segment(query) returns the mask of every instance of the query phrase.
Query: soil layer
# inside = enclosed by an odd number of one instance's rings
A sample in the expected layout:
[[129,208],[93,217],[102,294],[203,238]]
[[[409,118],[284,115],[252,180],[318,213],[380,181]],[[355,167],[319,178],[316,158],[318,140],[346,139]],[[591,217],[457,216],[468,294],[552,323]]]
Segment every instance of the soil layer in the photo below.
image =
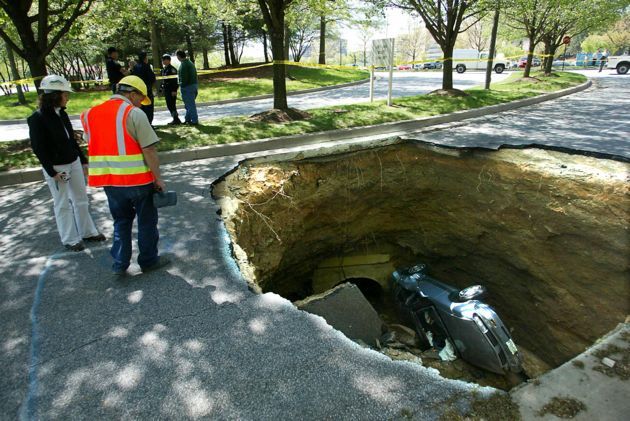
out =
[[629,243],[630,199],[628,177],[629,163],[541,149],[502,149],[497,151],[447,148],[414,141],[320,156],[247,160],[214,186],[241,270],[252,284],[266,291],[275,291],[292,300],[312,294],[311,277],[319,263],[328,257],[388,253],[396,265],[426,262],[433,277],[461,288],[477,282],[485,285],[491,294],[487,300],[512,330],[514,340],[549,365],[556,366],[579,353],[600,336],[609,331],[629,313]]

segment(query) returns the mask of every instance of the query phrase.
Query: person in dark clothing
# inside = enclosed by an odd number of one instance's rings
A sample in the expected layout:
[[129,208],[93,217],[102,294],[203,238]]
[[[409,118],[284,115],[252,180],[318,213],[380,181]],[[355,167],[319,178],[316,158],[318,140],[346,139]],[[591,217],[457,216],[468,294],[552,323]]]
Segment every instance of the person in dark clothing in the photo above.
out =
[[177,93],[178,87],[177,70],[171,63],[171,56],[165,53],[162,57],[163,68],[160,76],[171,78],[163,79],[162,86],[162,90],[164,94],[168,110],[173,118],[169,125],[177,125],[181,124],[176,107]]
[[116,93],[116,85],[124,76],[127,72],[122,67],[122,65],[117,62],[118,58],[118,50],[114,47],[110,47],[107,52],[108,56],[106,60],[106,69],[112,93]]
[[32,150],[42,164],[44,176],[53,197],[55,217],[59,234],[62,242],[67,249],[74,251],[84,250],[83,241],[105,241],[105,237],[99,233],[89,213],[89,205],[86,188],[86,176],[88,161],[75,140],[73,128],[65,109],[71,89],[70,83],[62,76],[50,75],[43,78],[41,82],[40,107],[27,119]]
[[194,65],[183,50],[178,50],[176,53],[177,57],[181,62],[178,73],[179,83],[181,90],[182,99],[184,103],[186,111],[185,118],[185,124],[192,125],[198,125],[198,115],[196,105],[196,100],[198,93],[198,82],[197,73]]
[[146,52],[141,52],[138,56],[139,60],[132,70],[132,75],[138,76],[145,82],[147,89],[147,95],[151,101],[151,105],[142,105],[142,109],[148,117],[150,123],[152,123],[154,114],[154,100],[153,87],[156,81],[156,77],[152,67],[148,62],[148,58]]

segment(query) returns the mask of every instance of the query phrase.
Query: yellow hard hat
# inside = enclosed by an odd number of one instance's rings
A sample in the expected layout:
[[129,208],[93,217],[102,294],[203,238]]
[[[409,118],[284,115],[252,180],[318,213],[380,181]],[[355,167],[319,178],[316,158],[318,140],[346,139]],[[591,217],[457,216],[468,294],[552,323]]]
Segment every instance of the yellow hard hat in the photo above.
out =
[[[124,85],[133,88],[133,90],[137,91],[144,95],[144,99],[142,100],[141,105],[151,105],[151,99],[147,95],[147,89],[146,85],[142,79],[137,76],[132,75],[130,76],[126,76],[121,79],[118,84],[119,89],[121,89],[120,85]],[[122,90],[126,90],[123,86]]]

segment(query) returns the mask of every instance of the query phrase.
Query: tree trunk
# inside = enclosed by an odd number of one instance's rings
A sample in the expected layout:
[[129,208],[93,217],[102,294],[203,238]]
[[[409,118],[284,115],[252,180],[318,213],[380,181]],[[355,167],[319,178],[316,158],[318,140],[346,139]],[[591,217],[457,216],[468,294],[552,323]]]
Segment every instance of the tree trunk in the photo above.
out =
[[287,25],[285,21],[284,28],[284,51],[283,56],[284,54],[283,60],[289,61],[290,57],[289,51],[290,31],[288,25]]
[[[5,41],[5,46],[11,70],[13,80],[18,80],[20,79],[13,51],[9,45]],[[23,92],[22,88],[20,84],[17,83],[15,84],[19,103],[23,105],[26,104],[26,99]]]
[[161,66],[161,56],[159,48],[158,34],[158,30],[156,21],[153,15],[151,13],[150,20],[150,25],[152,58],[153,65],[154,69],[159,69]]
[[231,66],[230,55],[229,57],[228,36],[227,27],[224,22],[223,24],[222,22],[223,45],[224,49],[224,55],[225,63],[226,67]]
[[445,59],[443,62],[443,79],[442,90],[449,90],[453,89],[453,61],[452,57],[454,46],[447,46],[443,48],[443,52]]
[[493,67],[493,61],[495,54],[496,46],[496,42],[499,20],[500,11],[498,4],[494,14],[489,51],[489,59],[488,64],[486,70],[485,87],[486,91],[490,89],[491,79]]
[[547,76],[551,75],[552,72],[553,60],[554,57],[558,47],[555,44],[554,46],[553,42],[545,47],[546,54],[550,54],[544,59],[546,59],[544,67],[544,74]]
[[367,67],[367,53],[366,48],[364,45],[363,52],[363,66],[366,67]]
[[268,51],[267,32],[263,30],[263,39],[264,57],[265,63],[267,63],[271,60],[269,60]]
[[535,50],[534,40],[534,36],[530,36],[529,39],[530,41],[528,51],[527,60],[524,72],[523,77],[526,78],[530,77],[531,66],[533,58],[534,48]]
[[41,55],[34,52],[33,54],[28,55],[26,59],[31,75],[31,77],[35,78],[34,84],[38,90],[41,83],[41,78],[47,74],[45,59]]
[[319,64],[326,64],[326,42],[325,44],[326,38],[326,20],[325,16],[320,16],[320,35],[319,58]]
[[232,65],[236,65],[240,63],[235,53],[234,46],[233,33],[231,25],[227,25],[227,30],[228,46],[230,57],[230,58]]
[[207,46],[205,46],[202,48],[203,60],[203,68],[204,70],[208,70],[210,68],[209,65],[208,50]]
[[274,108],[284,110],[288,109],[286,90],[286,65],[283,63],[277,63],[276,61],[284,61],[284,55],[283,28],[278,28],[278,32],[271,32],[271,40],[272,52],[274,60],[273,84],[274,90]]
[[188,52],[188,56],[191,61],[193,64],[195,63],[193,47],[192,40],[189,33],[187,31],[186,36],[186,40]]

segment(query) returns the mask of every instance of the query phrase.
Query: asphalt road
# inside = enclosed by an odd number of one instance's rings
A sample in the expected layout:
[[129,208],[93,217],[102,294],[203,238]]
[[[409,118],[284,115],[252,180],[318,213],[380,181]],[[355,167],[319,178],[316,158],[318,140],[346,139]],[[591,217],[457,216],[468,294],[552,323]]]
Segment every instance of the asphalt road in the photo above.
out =
[[[471,385],[439,378],[435,371],[405,362],[394,362],[378,353],[363,349],[329,327],[321,318],[298,310],[275,294],[256,295],[248,290],[231,257],[223,227],[215,213],[217,209],[208,192],[210,182],[235,166],[242,156],[165,165],[166,182],[180,195],[177,207],[160,211],[161,250],[175,254],[175,263],[166,270],[142,275],[132,266],[133,274],[124,283],[113,280],[109,272],[110,261],[106,246],[91,247],[82,253],[67,253],[60,247],[52,212],[51,196],[43,182],[0,188],[0,419],[32,418],[51,419],[197,419],[400,419],[410,414],[417,419],[437,419],[450,405],[465,409],[471,397]],[[466,133],[474,138],[467,144],[494,147],[499,143],[524,142],[534,136],[542,142],[628,155],[629,78],[606,75],[587,91],[566,98],[489,118],[482,133],[476,120],[457,128],[415,136],[422,139],[451,144],[468,142]],[[112,225],[103,192],[90,189],[92,212],[99,227],[111,239]],[[563,126],[562,136],[553,128]],[[483,396],[490,390],[478,389]]]
[[[369,101],[369,83],[361,85],[287,97],[289,106],[301,109],[307,109]],[[441,87],[442,77],[440,72],[411,72],[401,71],[394,73],[392,96],[397,97],[417,95],[426,93]],[[229,104],[199,107],[198,112],[200,120],[214,119],[228,116],[245,115],[250,115],[267,110],[273,107],[273,99],[250,101]],[[454,83],[456,88],[464,89],[485,83],[485,72],[467,72],[460,75],[454,72]],[[8,141],[28,138],[28,128],[27,124],[4,125],[0,124],[0,141]],[[377,80],[375,84],[375,99],[386,99],[387,93],[387,73],[377,71]],[[153,124],[158,125],[164,125],[173,119],[167,111],[155,113]],[[510,72],[505,72],[500,75],[493,73],[493,81],[500,81],[506,78]],[[178,104],[182,121],[184,115],[183,104],[180,100]],[[72,123],[76,129],[82,129],[79,121],[75,118]]]
[[593,80],[593,87],[582,93],[561,98],[534,106],[466,121],[446,136],[440,131],[414,136],[426,141],[455,146],[482,146],[494,148],[504,144],[518,145],[541,144],[595,152],[603,152],[630,158],[630,77],[619,75],[612,71],[604,71],[600,73],[594,70],[579,71]]

